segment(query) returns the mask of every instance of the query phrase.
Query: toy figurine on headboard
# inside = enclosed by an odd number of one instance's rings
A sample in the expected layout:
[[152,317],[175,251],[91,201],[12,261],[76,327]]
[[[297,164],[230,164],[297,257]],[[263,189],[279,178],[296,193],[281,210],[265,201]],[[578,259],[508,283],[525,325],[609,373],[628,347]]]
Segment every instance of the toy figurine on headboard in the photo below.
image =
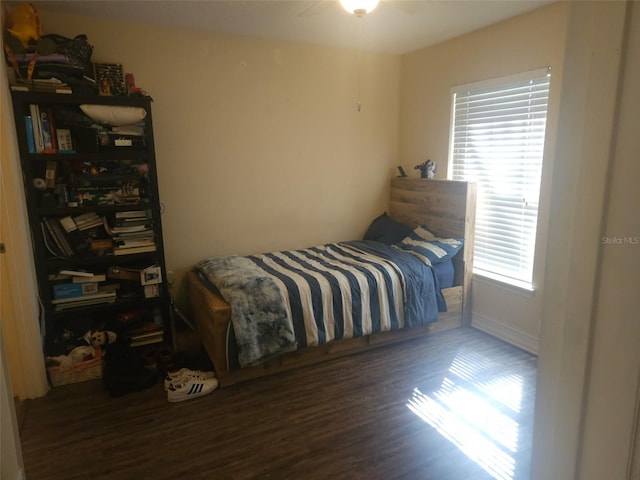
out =
[[436,177],[435,171],[436,171],[436,163],[430,160],[426,160],[424,163],[416,165],[413,169],[420,170],[421,178],[435,179]]

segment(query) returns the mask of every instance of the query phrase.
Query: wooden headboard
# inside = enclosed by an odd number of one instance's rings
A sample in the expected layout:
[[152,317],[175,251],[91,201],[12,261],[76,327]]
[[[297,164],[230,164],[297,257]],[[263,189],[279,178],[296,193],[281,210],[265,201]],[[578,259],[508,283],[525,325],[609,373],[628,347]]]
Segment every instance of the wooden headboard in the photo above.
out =
[[435,180],[416,178],[399,177],[392,179],[389,214],[393,219],[413,227],[423,225],[437,236],[444,238],[465,238],[464,248],[453,258],[456,271],[455,285],[463,286],[463,323],[469,324],[471,317],[471,282],[473,262],[473,244],[476,209],[476,185],[472,183],[447,180]]

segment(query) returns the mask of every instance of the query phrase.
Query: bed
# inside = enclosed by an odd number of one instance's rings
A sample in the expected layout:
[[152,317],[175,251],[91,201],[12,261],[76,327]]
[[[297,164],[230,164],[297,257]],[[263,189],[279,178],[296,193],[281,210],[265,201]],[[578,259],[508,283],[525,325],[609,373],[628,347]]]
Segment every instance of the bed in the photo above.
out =
[[[409,240],[390,246],[386,243],[366,241],[341,242],[295,251],[242,257],[205,259],[192,271],[186,274],[190,311],[203,345],[212,362],[221,386],[319,362],[443,330],[460,327],[470,323],[471,280],[476,191],[473,183],[400,177],[392,179],[387,221],[391,220],[421,234],[420,226],[425,226],[439,240],[445,240],[447,250],[453,243],[448,240],[462,240],[461,244],[451,251],[451,271],[438,274],[432,267],[419,266],[419,255],[406,253],[415,245]],[[255,298],[269,297],[269,291],[290,281],[279,276],[280,263],[292,260],[312,268],[311,283],[317,283],[323,263],[344,262],[357,263],[357,269],[363,271],[365,280],[349,280],[355,285],[368,283],[370,288],[388,291],[394,300],[383,300],[383,294],[367,294],[363,286],[362,295],[367,295],[367,310],[351,322],[334,328],[316,318],[296,321],[308,330],[306,338],[290,320],[296,299],[291,297],[284,307],[272,307],[270,300],[264,308],[266,317],[275,318],[280,337],[275,341],[265,332],[265,352],[247,355],[247,341],[237,341],[235,333],[244,338],[244,328],[237,317],[256,310],[251,303]],[[342,292],[341,308],[346,312],[352,309],[343,305],[345,298],[359,295],[357,285],[349,294],[321,279],[336,299],[336,288]],[[441,279],[449,277],[446,288],[440,288]],[[249,270],[238,278],[234,272],[244,269]],[[433,296],[420,293],[433,289]],[[318,308],[322,312],[321,300],[317,300]],[[333,307],[325,305],[325,313]],[[397,270],[399,279],[393,278]]]

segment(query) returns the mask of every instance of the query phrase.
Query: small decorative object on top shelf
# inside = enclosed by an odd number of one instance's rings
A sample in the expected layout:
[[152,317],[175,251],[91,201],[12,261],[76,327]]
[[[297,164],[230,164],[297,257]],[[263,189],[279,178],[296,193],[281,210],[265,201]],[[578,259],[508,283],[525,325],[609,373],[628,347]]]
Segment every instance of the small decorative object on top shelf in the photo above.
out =
[[41,31],[41,27],[38,14],[34,6],[30,3],[20,5],[16,7],[9,13],[7,21],[7,30],[10,35],[20,41],[23,48],[28,48],[30,42],[39,40]]
[[397,166],[397,167],[399,173],[398,177],[407,177],[407,175],[402,166]]
[[95,76],[99,94],[102,95],[126,95],[122,64],[106,63],[95,63]]
[[420,178],[435,179],[436,177],[436,163],[430,160],[426,160],[424,163],[416,165],[413,169],[420,170]]

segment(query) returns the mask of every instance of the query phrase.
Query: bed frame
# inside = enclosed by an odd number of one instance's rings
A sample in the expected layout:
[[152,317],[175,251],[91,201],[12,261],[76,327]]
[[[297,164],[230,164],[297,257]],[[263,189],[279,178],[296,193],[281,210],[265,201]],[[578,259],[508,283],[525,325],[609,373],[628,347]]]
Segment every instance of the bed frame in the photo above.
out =
[[465,238],[464,248],[454,257],[455,275],[454,287],[442,290],[447,303],[448,311],[440,314],[438,322],[422,327],[407,328],[389,332],[378,333],[356,338],[336,340],[316,347],[308,347],[281,355],[258,366],[228,371],[226,345],[231,319],[231,307],[220,295],[213,292],[201,282],[196,273],[190,271],[187,275],[187,287],[191,314],[203,344],[213,364],[219,383],[223,386],[343,356],[439,331],[455,328],[470,324],[472,258],[476,195],[475,185],[465,182],[411,178],[394,178],[391,182],[391,195],[388,213],[394,219],[413,227],[424,224],[438,237]]

